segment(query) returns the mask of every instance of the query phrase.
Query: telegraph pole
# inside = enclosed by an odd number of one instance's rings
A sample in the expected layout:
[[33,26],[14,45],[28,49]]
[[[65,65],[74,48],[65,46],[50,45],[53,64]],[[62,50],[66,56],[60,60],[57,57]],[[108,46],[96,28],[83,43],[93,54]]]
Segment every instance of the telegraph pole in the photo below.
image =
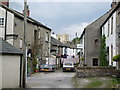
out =
[[26,57],[27,59],[26,52],[26,37],[27,23],[27,0],[24,0],[24,29],[23,42],[23,88],[26,88]]

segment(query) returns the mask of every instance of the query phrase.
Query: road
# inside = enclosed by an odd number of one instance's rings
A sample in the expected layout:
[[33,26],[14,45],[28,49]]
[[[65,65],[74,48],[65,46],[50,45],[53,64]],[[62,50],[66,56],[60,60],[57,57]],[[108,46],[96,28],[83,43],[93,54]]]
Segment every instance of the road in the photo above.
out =
[[76,72],[62,72],[62,70],[58,70],[54,72],[41,72],[34,74],[31,76],[27,78],[27,88],[73,88],[72,81],[72,77],[74,77],[75,73]]

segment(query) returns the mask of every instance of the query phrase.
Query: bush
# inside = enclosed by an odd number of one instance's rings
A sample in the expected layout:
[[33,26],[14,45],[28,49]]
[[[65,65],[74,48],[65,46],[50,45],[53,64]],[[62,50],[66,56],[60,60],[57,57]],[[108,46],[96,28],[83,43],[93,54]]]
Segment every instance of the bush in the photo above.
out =
[[79,60],[84,61],[85,59],[83,57]]
[[120,53],[119,55],[115,55],[113,58],[113,61],[117,61],[116,62],[120,60]]

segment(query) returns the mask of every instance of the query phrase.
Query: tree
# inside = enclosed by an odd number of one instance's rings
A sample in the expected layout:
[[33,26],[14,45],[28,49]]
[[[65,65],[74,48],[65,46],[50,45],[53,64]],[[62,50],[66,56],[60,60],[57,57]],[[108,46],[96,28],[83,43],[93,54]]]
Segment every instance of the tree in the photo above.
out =
[[75,44],[73,45],[80,44],[80,38],[77,37],[73,39],[72,42],[73,43]]
[[101,39],[100,50],[100,66],[108,66],[107,53],[106,42],[106,38],[104,34]]

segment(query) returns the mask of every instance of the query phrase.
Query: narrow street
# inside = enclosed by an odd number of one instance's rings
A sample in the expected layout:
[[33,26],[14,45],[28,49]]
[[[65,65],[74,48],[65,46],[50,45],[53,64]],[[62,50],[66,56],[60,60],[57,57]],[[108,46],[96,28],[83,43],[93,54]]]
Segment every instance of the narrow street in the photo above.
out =
[[73,88],[72,81],[72,77],[74,77],[75,73],[76,72],[62,72],[62,70],[58,70],[54,72],[41,72],[34,74],[31,76],[27,78],[27,88]]

